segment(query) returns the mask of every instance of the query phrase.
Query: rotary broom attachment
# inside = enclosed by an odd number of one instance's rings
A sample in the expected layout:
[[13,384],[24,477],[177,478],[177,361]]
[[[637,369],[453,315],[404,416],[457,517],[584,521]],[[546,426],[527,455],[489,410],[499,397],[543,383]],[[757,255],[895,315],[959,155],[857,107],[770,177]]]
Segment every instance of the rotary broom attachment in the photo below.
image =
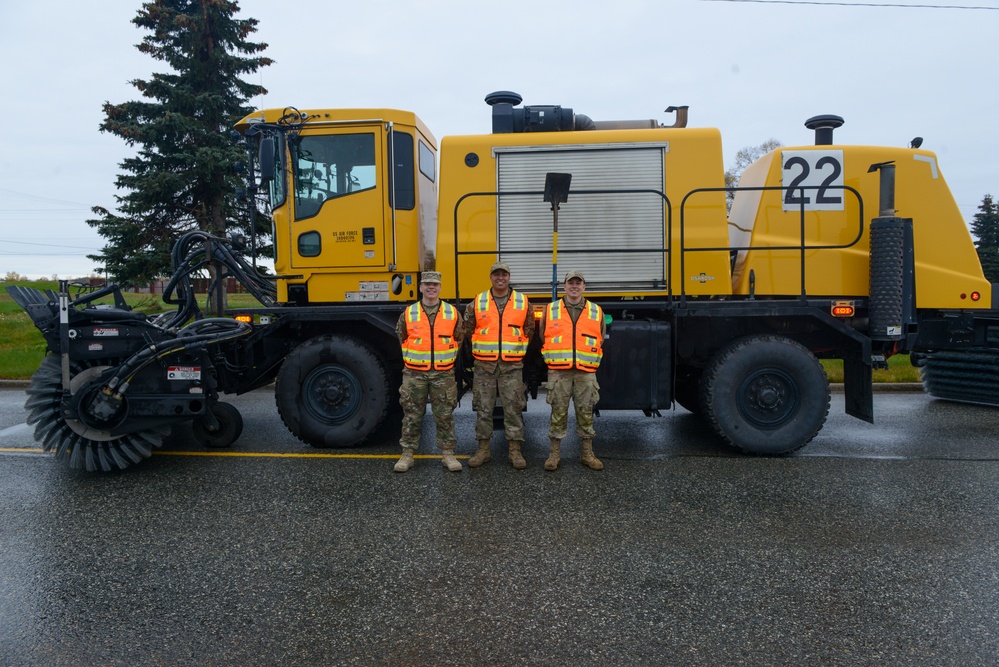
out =
[[123,469],[150,456],[177,423],[191,422],[195,438],[207,447],[227,447],[240,436],[243,421],[235,407],[218,401],[220,374],[239,369],[240,351],[237,340],[252,333],[251,325],[226,318],[202,318],[189,277],[211,261],[216,276],[233,275],[250,283],[258,299],[270,300],[273,288],[246,274],[247,267],[223,240],[199,232],[185,235],[175,248],[174,265],[177,270],[170,284],[170,302],[178,305],[177,311],[152,317],[131,310],[116,284],[70,301],[67,281],[61,281],[58,293],[13,286],[7,288],[13,299],[27,312],[46,340],[48,354],[32,377],[27,393],[28,424],[35,426],[34,436],[44,449],[68,461],[70,466],[96,472]]
[[[63,399],[61,365],[58,356],[48,355],[33,376],[26,392],[28,396],[25,407],[28,411],[27,424],[35,426],[34,436],[46,452],[54,452],[57,458],[67,459],[70,467],[104,472],[125,468],[151,456],[153,450],[160,447],[170,430],[168,426],[160,426],[122,435],[113,435],[110,430],[95,428],[78,419],[67,419],[62,417]],[[86,374],[100,371],[102,367],[93,367],[73,377],[77,382]]]
[[920,375],[927,393],[935,397],[952,401],[999,406],[999,352],[991,350],[941,351],[922,353],[912,353],[911,358],[913,364],[920,369]]

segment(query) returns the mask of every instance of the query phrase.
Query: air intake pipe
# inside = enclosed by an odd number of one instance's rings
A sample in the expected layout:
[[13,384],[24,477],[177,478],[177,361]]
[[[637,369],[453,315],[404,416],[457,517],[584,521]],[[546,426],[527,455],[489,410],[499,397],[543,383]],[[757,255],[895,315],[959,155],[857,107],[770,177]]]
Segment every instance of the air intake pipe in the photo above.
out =
[[[486,96],[485,102],[492,107],[493,121],[493,134],[510,133],[628,129],[644,129],[667,127],[659,124],[654,119],[642,120],[596,121],[582,114],[575,114],[571,108],[554,105],[514,107],[522,102],[522,98],[519,94],[509,91],[496,91]],[[674,107],[670,106],[666,112],[677,112],[677,121],[671,127],[686,127],[688,106]]]
[[518,108],[513,108],[522,102],[522,98],[519,94],[509,91],[497,91],[486,96],[485,102],[493,108],[493,133],[514,133],[571,130],[575,128],[575,117],[572,109],[559,106],[538,106]]

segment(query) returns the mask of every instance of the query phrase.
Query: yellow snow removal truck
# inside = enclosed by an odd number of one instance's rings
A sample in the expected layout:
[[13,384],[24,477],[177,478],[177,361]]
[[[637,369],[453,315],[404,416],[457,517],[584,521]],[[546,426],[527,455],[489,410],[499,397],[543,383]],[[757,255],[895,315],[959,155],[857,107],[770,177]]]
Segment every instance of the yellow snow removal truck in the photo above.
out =
[[[521,96],[502,90],[485,98],[492,108],[492,134],[436,139],[414,113],[389,109],[273,109],[252,113],[235,126],[249,153],[248,191],[269,203],[274,225],[276,282],[257,277],[230,242],[194,232],[174,247],[174,274],[165,298],[178,312],[147,319],[123,304],[95,306],[93,295],[71,302],[67,294],[11,289],[45,335],[50,353],[32,380],[27,406],[39,440],[78,467],[108,470],[136,463],[158,446],[170,425],[188,419],[206,446],[228,446],[241,432],[240,414],[218,397],[275,383],[277,411],[293,434],[315,447],[355,447],[380,428],[395,403],[402,365],[394,327],[403,305],[417,299],[420,272],[432,269],[443,273],[441,297],[461,307],[488,285],[489,265],[500,260],[511,266],[512,282],[539,309],[557,293],[559,275],[572,268],[587,275],[587,296],[601,305],[608,319],[598,410],[635,410],[651,416],[676,403],[703,417],[724,441],[747,453],[789,453],[808,443],[824,424],[831,400],[821,358],[844,361],[846,413],[873,421],[872,372],[894,354],[909,353],[931,395],[956,400],[999,405],[999,288],[985,279],[970,235],[933,152],[919,148],[858,146],[835,144],[833,133],[844,121],[830,114],[807,119],[815,144],[775,149],[745,170],[728,212],[720,131],[687,126],[687,108],[669,107],[675,121],[597,121],[560,106],[521,106]],[[188,276],[209,261],[243,282],[265,306],[232,312],[236,319],[201,319]],[[546,374],[535,340],[524,366],[528,390],[535,395]],[[456,381],[467,387],[472,364],[456,367]]]

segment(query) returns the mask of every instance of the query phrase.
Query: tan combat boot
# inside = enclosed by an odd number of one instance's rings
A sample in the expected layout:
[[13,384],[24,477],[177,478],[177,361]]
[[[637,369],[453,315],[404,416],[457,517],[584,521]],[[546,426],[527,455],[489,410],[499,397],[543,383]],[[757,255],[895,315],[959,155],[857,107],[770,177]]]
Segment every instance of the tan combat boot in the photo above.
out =
[[556,471],[560,462],[560,439],[554,438],[550,438],[550,454],[544,464],[544,469],[547,471]]
[[508,445],[509,447],[509,459],[514,468],[519,470],[524,469],[527,467],[526,461],[522,455],[521,450],[522,441],[509,441]]
[[593,470],[602,470],[604,467],[603,463],[594,455],[593,450],[592,439],[582,439],[581,444],[582,453],[581,462]]
[[442,465],[450,471],[453,472],[460,472],[462,469],[462,464],[455,458],[453,449],[442,450]]
[[414,450],[411,448],[404,448],[400,458],[394,467],[394,472],[406,472],[411,469],[414,464]]
[[478,441],[478,448],[475,454],[468,459],[468,466],[471,468],[478,467],[485,463],[489,462],[491,458],[490,447],[490,441],[487,439]]

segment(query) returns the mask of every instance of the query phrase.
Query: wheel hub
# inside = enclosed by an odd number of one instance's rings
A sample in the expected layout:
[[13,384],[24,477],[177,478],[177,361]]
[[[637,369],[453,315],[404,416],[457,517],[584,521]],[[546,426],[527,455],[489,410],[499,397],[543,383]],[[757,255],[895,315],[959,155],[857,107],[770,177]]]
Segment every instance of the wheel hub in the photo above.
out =
[[778,407],[782,397],[780,389],[772,385],[766,384],[762,386],[755,388],[755,393],[753,397],[755,404],[759,409],[772,410]]
[[361,385],[359,380],[351,371],[339,365],[329,364],[316,369],[305,379],[303,395],[306,403],[306,407],[313,416],[326,423],[333,424],[342,422],[348,419],[359,409],[361,400]]
[[341,382],[333,382],[326,384],[322,391],[324,401],[329,404],[336,404],[343,400],[345,392]]
[[793,378],[783,371],[775,369],[758,371],[745,379],[740,388],[739,395],[739,410],[743,417],[758,428],[769,429],[777,428],[786,423],[795,415],[798,398],[798,388]]

